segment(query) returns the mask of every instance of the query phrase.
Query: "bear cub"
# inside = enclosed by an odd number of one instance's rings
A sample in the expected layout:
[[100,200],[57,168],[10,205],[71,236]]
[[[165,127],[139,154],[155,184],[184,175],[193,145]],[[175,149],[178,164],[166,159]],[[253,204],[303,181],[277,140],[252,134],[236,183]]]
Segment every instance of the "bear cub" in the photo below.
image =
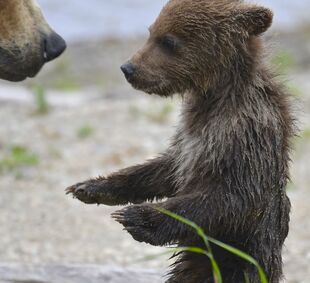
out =
[[[289,176],[289,163],[290,139],[295,133],[288,97],[283,87],[275,79],[263,59],[263,47],[261,36],[272,24],[273,13],[268,9],[236,0],[170,0],[163,9],[155,22],[149,29],[150,35],[145,45],[121,68],[131,86],[147,93],[167,97],[179,93],[183,103],[181,120],[169,147],[157,157],[143,164],[127,168],[107,176],[79,183],[67,189],[67,193],[88,204],[122,205],[133,204],[113,214],[114,218],[123,225],[135,240],[158,246],[173,244],[180,246],[196,246],[204,248],[202,241],[191,229],[154,209],[160,207],[187,218],[202,227],[208,235],[242,250],[255,258],[262,266],[270,283],[278,283],[282,275],[282,247],[288,231],[290,203],[286,193],[286,187]],[[214,283],[210,262],[206,256],[184,252],[176,255],[177,259],[171,270],[167,283]],[[257,268],[214,246],[213,251],[220,268],[225,283],[244,283],[246,275],[251,283],[260,283]]]

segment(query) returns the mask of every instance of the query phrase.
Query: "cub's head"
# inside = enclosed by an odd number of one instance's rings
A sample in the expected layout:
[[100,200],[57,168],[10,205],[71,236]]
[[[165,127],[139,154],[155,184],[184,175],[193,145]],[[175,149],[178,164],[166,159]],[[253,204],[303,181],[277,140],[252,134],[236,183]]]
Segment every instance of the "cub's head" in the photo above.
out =
[[64,40],[48,26],[41,13],[40,9],[35,0],[0,0],[0,79],[15,81],[20,81],[26,78],[35,76],[46,62],[50,61],[59,56],[66,49],[66,44]]
[[125,64],[121,68],[127,80],[137,89],[150,93],[166,96],[176,93],[183,93],[191,89],[201,89],[205,90],[216,85],[224,74],[234,71],[236,60],[242,61],[250,57],[255,57],[255,49],[258,45],[252,43],[271,26],[273,15],[269,9],[253,5],[249,5],[237,0],[170,0],[161,12],[154,24],[149,28],[150,36],[143,48],[139,51]]

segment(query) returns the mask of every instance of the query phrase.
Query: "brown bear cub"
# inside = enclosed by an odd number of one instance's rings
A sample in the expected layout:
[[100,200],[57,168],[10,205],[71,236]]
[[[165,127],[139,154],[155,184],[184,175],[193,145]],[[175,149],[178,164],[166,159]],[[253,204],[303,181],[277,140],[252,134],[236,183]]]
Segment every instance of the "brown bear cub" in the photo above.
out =
[[[150,36],[145,45],[122,69],[127,79],[136,89],[166,97],[178,93],[183,97],[182,119],[169,148],[158,157],[143,164],[124,169],[109,176],[90,180],[71,187],[66,191],[85,203],[115,205],[135,204],[119,211],[113,215],[136,240],[158,246],[173,244],[181,246],[204,246],[200,239],[190,228],[160,213],[153,207],[161,207],[193,221],[203,228],[208,235],[242,250],[254,257],[262,265],[270,283],[278,283],[282,275],[281,250],[288,231],[290,203],[285,190],[288,178],[290,139],[293,135],[293,122],[287,96],[263,62],[261,35],[271,26],[273,15],[268,9],[234,0],[171,0],[163,9],[158,19],[150,28]],[[170,274],[169,283],[213,283],[212,270],[207,257],[190,253],[181,253]],[[250,283],[260,282],[256,269],[251,265],[220,249],[213,247],[213,252],[220,267],[224,283],[243,283],[247,274]],[[144,202],[165,199],[155,204]]]

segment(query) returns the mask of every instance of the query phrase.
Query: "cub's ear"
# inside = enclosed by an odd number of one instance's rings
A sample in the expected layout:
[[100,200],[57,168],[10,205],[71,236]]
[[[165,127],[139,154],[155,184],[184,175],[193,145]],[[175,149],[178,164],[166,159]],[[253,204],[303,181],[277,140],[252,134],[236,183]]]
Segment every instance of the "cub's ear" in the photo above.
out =
[[234,15],[236,20],[241,26],[244,29],[250,34],[248,35],[252,35],[256,36],[261,34],[268,30],[268,28],[272,25],[273,17],[273,12],[270,10],[266,8],[258,6],[254,6],[252,5],[250,6],[244,6],[235,11]]

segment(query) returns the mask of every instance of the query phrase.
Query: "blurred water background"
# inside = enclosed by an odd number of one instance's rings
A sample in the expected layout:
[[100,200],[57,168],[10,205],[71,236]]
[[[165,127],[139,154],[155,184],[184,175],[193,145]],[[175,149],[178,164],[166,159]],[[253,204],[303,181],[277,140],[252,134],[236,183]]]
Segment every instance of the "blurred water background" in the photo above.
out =
[[[107,0],[90,0],[84,1],[68,0],[64,1],[60,0],[39,0],[46,16],[57,30],[63,34],[67,39],[74,40],[83,37],[110,36],[131,36],[144,35],[147,31],[147,27],[151,24],[166,1],[164,0],[115,0],[111,1]],[[262,0],[256,2],[266,5],[275,11],[275,24],[279,27],[292,29],[309,19],[310,0],[300,0],[296,1],[288,0]]]

